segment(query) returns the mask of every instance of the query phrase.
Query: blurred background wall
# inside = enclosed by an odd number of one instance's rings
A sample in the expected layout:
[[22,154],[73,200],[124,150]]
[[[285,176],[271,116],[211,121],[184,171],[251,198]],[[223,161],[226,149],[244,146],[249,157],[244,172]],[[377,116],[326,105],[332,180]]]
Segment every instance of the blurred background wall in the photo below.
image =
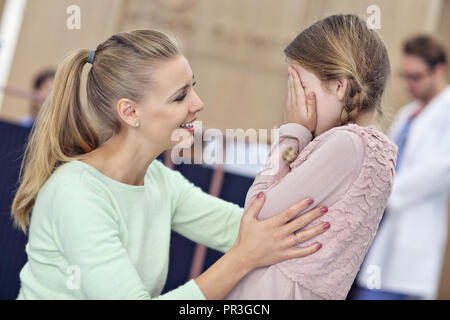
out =
[[[286,91],[286,66],[283,50],[299,31],[316,20],[334,13],[355,13],[367,19],[373,14],[367,12],[368,6],[377,5],[380,9],[381,27],[379,31],[388,47],[392,66],[392,76],[385,97],[383,106],[387,113],[393,113],[409,100],[398,76],[398,63],[401,52],[401,44],[405,37],[418,32],[428,32],[438,35],[446,44],[450,43],[449,22],[444,17],[450,14],[450,0],[317,0],[313,1],[301,0],[229,0],[225,1],[203,0],[28,0],[23,16],[23,20],[7,83],[8,86],[26,89],[30,88],[32,76],[44,67],[56,65],[69,50],[80,48],[94,49],[97,44],[116,32],[142,28],[157,28],[169,30],[177,34],[182,41],[186,55],[191,63],[198,83],[197,91],[207,105],[200,116],[206,126],[221,128],[271,128],[282,121],[282,112]],[[6,95],[2,102],[0,116],[7,119],[13,119],[28,114],[28,100]],[[70,29],[65,25],[70,15],[66,10],[73,5],[80,7],[81,20],[80,29]],[[0,8],[4,7],[5,0],[0,0]],[[382,123],[385,129],[390,119]]]
[[[79,48],[95,49],[96,45],[116,32],[142,28],[157,28],[173,31],[182,41],[185,53],[191,64],[197,81],[197,92],[205,103],[205,108],[199,115],[205,126],[220,128],[270,128],[281,124],[286,92],[286,65],[283,50],[299,31],[316,20],[334,13],[355,13],[368,20],[373,13],[367,12],[368,6],[375,5],[380,8],[380,32],[389,50],[392,68],[392,74],[383,103],[384,109],[390,117],[381,124],[385,130],[389,125],[391,118],[399,108],[408,102],[409,98],[398,76],[398,67],[402,43],[405,38],[419,32],[425,32],[437,35],[449,48],[450,40],[450,0],[317,0],[313,1],[301,0],[226,0],[49,0],[28,0],[24,9],[16,46],[4,86],[26,90],[30,89],[33,76],[45,67],[55,66],[68,51]],[[29,114],[29,101],[13,95],[5,94],[0,105],[0,118],[12,121]],[[448,245],[440,298],[450,298],[450,245]],[[75,4],[80,10],[80,28],[70,29],[66,23],[72,14],[66,10]],[[0,14],[4,13],[7,0],[0,0]]]

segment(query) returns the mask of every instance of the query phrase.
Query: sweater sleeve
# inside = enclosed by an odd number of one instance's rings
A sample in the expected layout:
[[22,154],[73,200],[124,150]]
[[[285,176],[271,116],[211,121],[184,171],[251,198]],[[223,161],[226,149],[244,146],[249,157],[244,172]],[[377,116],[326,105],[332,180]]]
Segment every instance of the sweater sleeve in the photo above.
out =
[[363,158],[364,146],[361,138],[352,132],[344,130],[339,130],[325,139],[311,152],[304,161],[300,162],[296,161],[291,164],[292,168],[290,173],[285,176],[282,180],[269,188],[266,192],[266,200],[264,205],[259,214],[259,219],[266,219],[271,217],[299,201],[311,197],[315,200],[311,207],[304,210],[305,212],[318,205],[324,205],[329,207],[339,200],[357,177],[362,164]]
[[[361,138],[356,134],[346,130],[339,130],[326,138],[308,155],[304,161],[296,161],[291,171],[285,177],[266,192],[266,200],[262,209],[259,214],[260,219],[268,219],[291,205],[308,197],[312,197],[315,201],[310,208],[305,209],[302,213],[318,205],[331,206],[339,200],[357,177],[362,166],[364,151],[364,145]],[[343,268],[346,266],[337,265],[333,257],[342,254],[338,239],[331,240],[322,236],[337,226],[339,220],[337,212],[330,210],[327,214],[311,223],[307,228],[329,220],[332,229],[302,244],[303,247],[318,241],[325,245],[320,251],[308,257],[290,260],[288,262],[298,261],[298,272],[317,280],[313,286],[307,286],[294,280],[294,278],[281,271],[280,266],[288,261],[250,272],[231,292],[227,299],[320,299],[324,298],[318,293],[323,291],[321,280],[327,270]],[[302,259],[308,259],[314,263],[305,264],[302,268]],[[332,252],[334,256],[323,256],[323,251]],[[314,264],[314,270],[309,267]],[[357,223],[351,221],[345,223]]]
[[[128,256],[127,252],[120,238],[119,230],[118,217],[114,204],[105,192],[96,186],[83,182],[77,181],[60,187],[55,195],[53,206],[52,231],[55,235],[56,244],[67,260],[69,266],[78,270],[79,287],[85,299],[152,299]],[[160,299],[206,299],[192,279],[184,285],[159,297],[153,297]]]
[[291,148],[298,154],[302,151],[307,144],[311,141],[312,135],[310,131],[301,125],[296,123],[287,123],[279,126],[279,135],[272,144],[265,167],[259,172],[253,184],[247,194],[245,204],[246,209],[259,192],[268,190],[266,189],[275,184],[291,171],[289,163],[281,157],[287,149]]
[[164,167],[165,173],[169,178],[172,194],[173,192],[172,225],[172,229],[187,238],[195,242],[224,253],[228,251],[234,243],[238,235],[240,223],[244,209],[235,204],[210,195],[206,193],[185,178],[180,172]]

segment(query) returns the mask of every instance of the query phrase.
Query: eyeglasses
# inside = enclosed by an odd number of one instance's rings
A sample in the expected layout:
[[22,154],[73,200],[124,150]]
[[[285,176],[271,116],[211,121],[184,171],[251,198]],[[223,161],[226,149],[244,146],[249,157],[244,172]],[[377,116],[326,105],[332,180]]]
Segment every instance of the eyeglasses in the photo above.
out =
[[419,82],[425,78],[425,77],[430,75],[432,72],[432,70],[427,70],[427,71],[419,73],[411,73],[399,72],[399,76],[406,81]]

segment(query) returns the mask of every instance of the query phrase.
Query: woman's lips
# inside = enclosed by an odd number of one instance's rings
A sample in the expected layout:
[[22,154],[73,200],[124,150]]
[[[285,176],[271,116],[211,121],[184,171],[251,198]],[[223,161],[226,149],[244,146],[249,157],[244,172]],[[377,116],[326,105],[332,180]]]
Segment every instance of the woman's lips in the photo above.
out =
[[198,118],[195,118],[189,122],[184,123],[180,125],[180,128],[184,129],[190,132],[190,133],[194,133],[194,126],[193,122]]

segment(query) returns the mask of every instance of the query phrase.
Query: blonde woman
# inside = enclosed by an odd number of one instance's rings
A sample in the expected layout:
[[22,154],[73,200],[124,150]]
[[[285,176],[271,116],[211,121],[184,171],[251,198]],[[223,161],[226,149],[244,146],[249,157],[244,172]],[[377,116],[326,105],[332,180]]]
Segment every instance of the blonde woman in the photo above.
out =
[[[266,267],[258,268],[245,276],[227,298],[232,299],[345,299],[375,234],[390,193],[394,175],[397,146],[375,127],[377,111],[381,115],[381,99],[390,71],[389,59],[384,43],[375,31],[369,29],[363,20],[354,15],[334,15],[319,21],[300,33],[284,50],[289,63],[288,100],[286,107],[286,123],[280,127],[280,139],[273,144],[266,167],[259,173],[247,195],[245,207],[262,191],[266,193],[266,200],[258,217],[263,220],[272,218],[279,209],[290,205],[309,194],[328,207],[326,228],[330,230],[316,238],[325,245],[318,253],[302,259],[292,259]],[[299,243],[305,240],[302,235],[297,234]],[[310,226],[320,226],[316,220]]]
[[[93,50],[79,50],[66,57],[58,67],[52,90],[43,107],[32,130],[21,171],[21,182],[12,205],[12,214],[16,225],[29,232],[29,240],[26,247],[28,261],[20,272],[21,286],[18,299],[223,299],[243,276],[255,268],[314,253],[322,246],[317,242],[303,248],[295,248],[294,232],[321,215],[320,207],[294,220],[296,214],[306,208],[312,200],[307,199],[281,210],[280,214],[266,221],[259,221],[256,217],[265,199],[261,192],[245,212],[237,206],[206,194],[186,180],[181,174],[166,167],[155,158],[180,141],[170,141],[173,130],[192,130],[191,124],[204,105],[195,92],[193,72],[174,39],[161,32],[146,30],[115,34]],[[160,296],[167,275],[171,229],[194,241],[227,253],[201,275],[172,291]],[[79,95],[82,70],[86,63],[92,64],[87,77],[87,94],[89,113],[82,108]],[[320,226],[298,232],[306,240],[322,233],[324,229]]]

